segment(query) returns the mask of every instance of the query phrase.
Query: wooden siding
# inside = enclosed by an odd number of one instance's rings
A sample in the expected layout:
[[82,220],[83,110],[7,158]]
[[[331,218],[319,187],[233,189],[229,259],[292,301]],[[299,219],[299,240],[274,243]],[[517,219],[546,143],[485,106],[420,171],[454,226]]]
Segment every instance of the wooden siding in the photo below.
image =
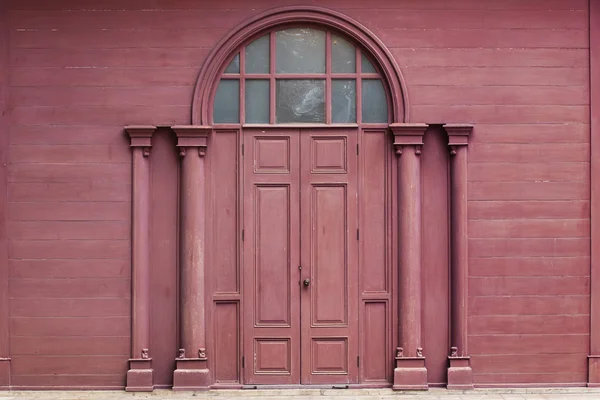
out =
[[[0,195],[4,192],[2,167],[8,158],[8,242],[12,385],[19,387],[124,387],[129,347],[131,169],[128,140],[121,127],[133,124],[189,124],[190,104],[196,77],[207,54],[229,30],[245,19],[274,5],[270,0],[253,1],[250,13],[244,0],[205,2],[186,0],[96,0],[84,3],[78,0],[8,0],[9,129],[7,135],[0,115]],[[589,45],[587,0],[410,0],[321,0],[317,4],[343,12],[371,29],[390,49],[407,82],[411,122],[470,122],[476,124],[469,147],[470,341],[476,385],[547,384],[585,384],[589,336]],[[3,264],[3,234],[0,230],[0,268]],[[3,70],[4,53],[0,53],[0,75]],[[299,1],[284,0],[277,5],[295,4]],[[0,331],[0,358],[4,342]],[[0,213],[6,208],[0,196]],[[0,269],[0,285],[6,282]]]

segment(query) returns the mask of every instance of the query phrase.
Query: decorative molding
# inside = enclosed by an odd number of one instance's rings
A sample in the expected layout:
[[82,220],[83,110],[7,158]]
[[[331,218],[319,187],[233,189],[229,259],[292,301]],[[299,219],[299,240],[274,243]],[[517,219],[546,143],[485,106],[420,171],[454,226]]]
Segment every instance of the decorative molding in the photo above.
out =
[[212,123],[212,99],[222,71],[226,66],[226,61],[246,42],[262,35],[267,31],[275,27],[291,24],[297,25],[302,24],[319,25],[339,32],[358,43],[371,56],[381,69],[383,77],[390,89],[392,118],[393,123],[405,122],[409,120],[409,107],[405,82],[393,56],[383,43],[367,28],[353,19],[339,12],[326,8],[311,6],[291,6],[274,9],[258,14],[237,26],[234,30],[220,41],[206,59],[201,70],[197,81],[192,104],[192,124],[199,125]]
[[148,125],[141,125],[137,126],[125,126],[125,130],[129,136],[131,141],[131,147],[142,147],[148,149],[148,156],[149,154],[149,150],[152,146],[151,139],[157,128],[156,126]]
[[214,128],[207,126],[198,126],[188,125],[190,126],[179,125],[170,127],[175,133],[178,139],[177,146],[180,150],[180,156],[185,157],[187,153],[185,148],[198,147],[198,155],[201,157],[205,157],[208,144],[208,138]]
[[472,124],[444,124],[443,126],[448,135],[449,139],[449,146],[464,146],[468,145],[469,139],[474,127]]
[[396,156],[400,157],[403,153],[403,146],[413,146],[416,155],[420,155],[422,151],[423,141],[423,137],[429,125],[418,123],[413,124],[405,123],[395,123],[388,126],[394,137],[394,147]]

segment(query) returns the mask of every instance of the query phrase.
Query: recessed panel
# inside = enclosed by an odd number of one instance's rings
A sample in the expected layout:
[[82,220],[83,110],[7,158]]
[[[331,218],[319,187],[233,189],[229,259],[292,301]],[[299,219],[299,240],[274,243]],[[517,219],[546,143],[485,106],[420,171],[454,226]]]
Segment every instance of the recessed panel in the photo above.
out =
[[311,372],[314,374],[348,374],[348,343],[347,338],[314,338],[311,343]]
[[257,185],[254,190],[255,222],[255,279],[254,283],[255,307],[255,325],[260,326],[271,325],[290,326],[290,309],[291,305],[290,284],[290,232],[289,228],[290,214],[290,194],[288,185],[275,186]]
[[387,322],[387,302],[365,302],[365,309],[363,325],[364,338],[363,339],[363,377],[365,381],[378,381],[385,382],[387,378],[388,355],[388,334],[389,328]]
[[254,169],[256,173],[290,173],[290,144],[289,137],[254,137]]
[[347,142],[346,137],[312,137],[311,146],[311,155],[312,173],[347,173]]
[[255,341],[254,356],[254,370],[256,374],[291,374],[291,344],[289,338],[273,339],[274,338],[264,339],[257,338]]
[[347,305],[348,299],[347,276],[347,191],[346,185],[324,185],[312,187],[311,212],[311,243],[312,267],[314,282],[312,289],[312,325],[347,324]]
[[230,383],[239,382],[238,367],[239,354],[238,341],[238,304],[235,300],[228,302],[216,302],[214,307],[215,321],[213,334],[215,338],[215,374],[216,382],[221,383]]
[[387,153],[387,134],[385,130],[364,132],[361,150],[364,158],[363,190],[361,197],[361,203],[365,217],[362,221],[361,232],[361,293],[388,293],[390,284],[389,279],[390,274],[387,257],[388,245],[387,222],[390,218],[386,208],[386,160],[382,155]]

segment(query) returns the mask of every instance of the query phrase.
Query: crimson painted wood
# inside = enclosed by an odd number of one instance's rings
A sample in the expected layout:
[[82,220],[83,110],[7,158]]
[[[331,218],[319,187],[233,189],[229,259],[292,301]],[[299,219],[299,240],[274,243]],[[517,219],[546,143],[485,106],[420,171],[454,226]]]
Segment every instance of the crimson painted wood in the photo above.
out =
[[423,138],[423,151],[421,155],[422,205],[422,239],[423,243],[422,260],[423,321],[422,322],[424,355],[429,387],[446,387],[449,347],[450,300],[449,283],[449,254],[450,250],[449,237],[450,214],[449,205],[449,164],[448,137],[441,125],[433,125],[428,127]]
[[129,126],[125,128],[131,140],[133,170],[132,174],[133,188],[132,197],[133,201],[132,208],[132,330],[131,357],[129,361],[130,368],[127,374],[127,391],[153,391],[153,372],[150,352],[151,323],[150,248],[150,164],[149,160],[152,135],[156,130],[156,126]]
[[7,226],[5,221],[8,210],[7,205],[7,165],[10,123],[8,114],[10,105],[8,85],[9,79],[9,60],[8,17],[8,5],[3,2],[0,6],[0,26],[2,26],[0,42],[0,215],[3,220],[0,226],[0,390],[10,388],[10,360],[9,337],[9,297],[8,245]]
[[[600,320],[597,314],[600,307],[600,273],[598,265],[600,261],[599,249],[600,243],[600,188],[598,180],[600,173],[600,166],[598,157],[591,157],[591,217],[591,269],[590,273],[591,277],[590,293],[591,299],[590,322],[590,343],[588,367],[588,387],[600,387]],[[600,151],[600,120],[599,107],[598,103],[600,92],[598,79],[595,74],[600,70],[600,8],[597,2],[590,1],[590,24],[590,90],[591,102],[590,123],[591,133],[590,142],[591,152],[597,155]]]
[[468,200],[467,177],[468,171],[467,148],[469,137],[473,129],[473,125],[446,124],[444,128],[448,135],[448,145],[451,156],[450,169],[451,236],[450,241],[451,265],[451,310],[450,349],[448,375],[448,389],[473,389],[473,380],[468,349],[468,276],[469,272],[468,249]]
[[181,231],[180,250],[180,347],[177,359],[177,368],[173,374],[173,390],[207,390],[211,382],[207,365],[205,313],[205,295],[206,291],[205,276],[205,199],[206,195],[204,159],[207,149],[207,139],[211,128],[203,126],[174,126],[172,128],[178,139],[177,146],[182,158],[180,196],[181,207],[180,222]]
[[418,390],[427,389],[427,372],[423,350],[422,323],[422,271],[421,267],[422,237],[421,179],[420,156],[422,151],[423,137],[427,128],[427,124],[391,124],[390,128],[393,135],[395,151],[398,158],[397,166],[398,192],[397,196],[399,221],[398,234],[399,268],[399,314],[398,318],[399,330],[399,341],[395,357],[396,363],[393,385],[394,390]]
[[[156,2],[101,0],[7,0],[0,4],[0,342],[0,389],[132,389],[129,359],[139,357],[142,369],[150,370],[140,350],[147,347],[153,375],[142,387],[227,388],[269,384],[375,387],[456,386],[453,368],[469,373],[461,376],[462,387],[598,386],[597,173],[597,3],[589,0],[388,1],[322,0],[317,8],[305,1],[255,2],[250,10],[242,0]],[[215,90],[228,61],[256,37],[294,26],[320,29],[329,43],[335,35],[347,38],[357,49],[357,65],[365,53],[378,73],[336,75],[345,79],[383,78],[390,118],[379,124],[363,124],[361,84],[357,85],[357,123],[336,127],[328,109],[323,124],[279,126],[272,111],[265,126],[212,123]],[[248,140],[267,138],[266,169],[280,166],[286,155],[270,148],[289,137],[289,174],[256,172]],[[156,126],[150,157],[132,156],[124,126]],[[459,145],[451,156],[443,126],[451,130],[466,123],[474,125],[468,146]],[[404,124],[417,124],[423,142],[398,142],[403,155],[396,157],[393,131]],[[246,267],[253,251],[278,259],[289,253],[290,276],[277,275],[285,266],[268,262],[253,270]],[[268,244],[285,240],[274,232],[285,228],[275,206],[289,209],[289,236],[296,245],[283,248]],[[147,230],[135,222],[143,183],[148,182]],[[274,207],[247,208],[249,184],[261,187],[259,199],[275,203]],[[139,235],[147,231],[147,275],[139,275]],[[308,168],[311,139],[327,167]],[[267,301],[268,288],[295,293],[284,301]],[[270,222],[261,239],[253,232],[256,215]],[[266,350],[254,371],[255,340]],[[328,69],[317,77],[331,83],[337,77]],[[135,159],[148,168],[134,178]],[[279,349],[290,344],[289,365]],[[268,273],[256,288],[255,271]],[[244,73],[242,54],[241,79],[263,77]],[[285,204],[283,192],[296,193]],[[187,156],[179,157],[178,140]],[[325,285],[327,301],[319,302]],[[277,90],[270,91],[272,109]],[[339,152],[342,140],[351,145]],[[326,104],[334,95],[326,89]],[[324,216],[317,211],[332,206]]]

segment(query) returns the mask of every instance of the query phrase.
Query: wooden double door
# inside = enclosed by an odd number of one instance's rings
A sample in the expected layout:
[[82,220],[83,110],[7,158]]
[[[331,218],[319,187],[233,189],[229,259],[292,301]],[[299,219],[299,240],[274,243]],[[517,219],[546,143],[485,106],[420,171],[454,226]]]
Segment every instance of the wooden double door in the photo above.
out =
[[242,259],[244,284],[243,303],[244,383],[249,384],[349,384],[358,382],[359,327],[358,268],[357,128],[300,129],[269,129],[243,130],[243,224]]

